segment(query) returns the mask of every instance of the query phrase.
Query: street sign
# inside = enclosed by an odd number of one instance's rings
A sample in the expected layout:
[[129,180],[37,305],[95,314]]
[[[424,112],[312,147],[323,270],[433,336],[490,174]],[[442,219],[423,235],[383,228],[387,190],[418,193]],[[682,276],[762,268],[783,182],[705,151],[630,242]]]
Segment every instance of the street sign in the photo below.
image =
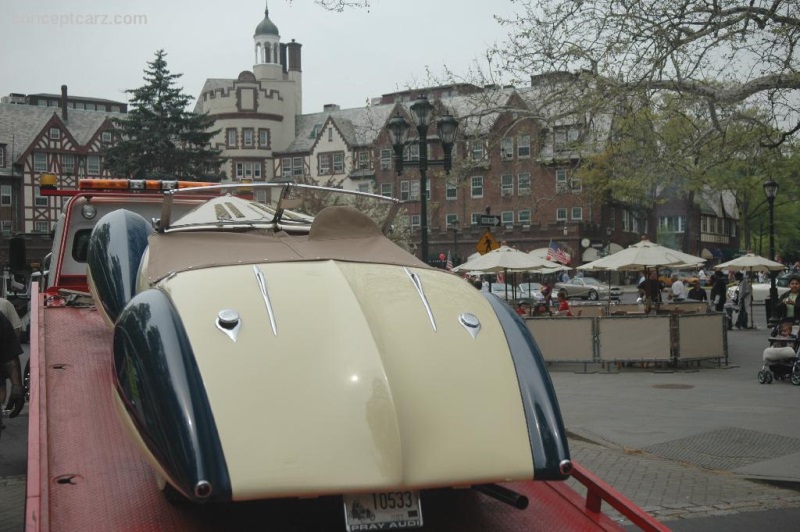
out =
[[482,255],[500,247],[500,245],[489,230],[486,231],[479,240],[475,247],[476,251]]
[[501,220],[500,216],[492,215],[480,215],[480,225],[484,226],[493,227],[497,227],[501,225]]

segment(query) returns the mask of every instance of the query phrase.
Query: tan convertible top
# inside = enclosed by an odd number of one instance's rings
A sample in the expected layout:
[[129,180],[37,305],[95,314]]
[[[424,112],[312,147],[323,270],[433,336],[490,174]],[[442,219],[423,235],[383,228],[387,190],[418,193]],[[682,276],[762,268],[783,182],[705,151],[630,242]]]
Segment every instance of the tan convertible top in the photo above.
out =
[[382,234],[380,229],[370,217],[351,207],[334,206],[323,209],[315,218],[310,228],[309,235],[294,236],[285,232],[267,233],[255,231],[243,233],[219,231],[180,231],[152,234],[149,239],[149,248],[147,269],[148,281],[153,284],[170,273],[196,269],[254,263],[329,260],[391,264],[418,267],[427,267],[424,263],[392,242]]

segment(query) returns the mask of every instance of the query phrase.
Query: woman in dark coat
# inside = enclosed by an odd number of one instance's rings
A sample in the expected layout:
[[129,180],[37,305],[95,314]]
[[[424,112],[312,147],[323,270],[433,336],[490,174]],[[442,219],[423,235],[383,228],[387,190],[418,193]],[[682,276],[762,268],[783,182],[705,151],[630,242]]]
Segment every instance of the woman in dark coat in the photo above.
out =
[[725,280],[725,276],[722,271],[717,271],[715,275],[710,295],[711,301],[716,311],[721,312],[724,310],[724,305],[726,300],[727,284]]
[[781,295],[776,305],[776,309],[780,320],[789,319],[795,322],[800,321],[800,276],[792,276],[789,282],[789,291]]

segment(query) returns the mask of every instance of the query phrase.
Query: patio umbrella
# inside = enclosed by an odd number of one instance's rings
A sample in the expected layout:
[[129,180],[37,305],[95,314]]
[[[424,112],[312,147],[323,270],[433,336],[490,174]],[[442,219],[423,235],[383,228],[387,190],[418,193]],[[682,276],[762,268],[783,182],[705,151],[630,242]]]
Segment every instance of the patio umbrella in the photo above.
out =
[[[730,261],[718,265],[713,268],[720,270],[728,270],[749,272],[752,280],[752,272],[765,271],[781,271],[786,267],[782,264],[752,253],[748,253]],[[751,296],[750,303],[750,328],[754,328],[752,307],[753,303],[753,299]]]
[[615,253],[580,266],[576,269],[585,270],[609,270],[626,271],[646,269],[653,269],[657,271],[661,267],[693,267],[704,263],[706,259],[675,250],[652,242],[645,237],[639,242]]
[[500,247],[476,258],[468,261],[454,268],[453,271],[477,271],[485,273],[494,272],[502,272],[507,273],[508,270],[526,271],[552,267],[554,263],[529,255],[529,254],[507,246],[500,246]]
[[696,266],[704,263],[705,259],[653,243],[646,239],[642,239],[639,243],[632,245],[627,248],[578,267],[577,269],[588,270],[601,270],[599,269],[625,271],[672,266]]

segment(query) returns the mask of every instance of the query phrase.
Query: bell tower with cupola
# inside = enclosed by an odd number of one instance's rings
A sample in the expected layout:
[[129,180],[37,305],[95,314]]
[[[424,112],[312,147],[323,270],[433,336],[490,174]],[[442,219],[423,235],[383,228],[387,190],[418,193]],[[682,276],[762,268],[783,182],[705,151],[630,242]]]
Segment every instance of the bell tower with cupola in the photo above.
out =
[[269,9],[267,4],[265,10],[265,14],[264,18],[258,25],[255,30],[254,37],[255,58],[254,71],[257,79],[264,80],[277,80],[283,78],[282,53],[279,31],[277,27],[269,18]]

